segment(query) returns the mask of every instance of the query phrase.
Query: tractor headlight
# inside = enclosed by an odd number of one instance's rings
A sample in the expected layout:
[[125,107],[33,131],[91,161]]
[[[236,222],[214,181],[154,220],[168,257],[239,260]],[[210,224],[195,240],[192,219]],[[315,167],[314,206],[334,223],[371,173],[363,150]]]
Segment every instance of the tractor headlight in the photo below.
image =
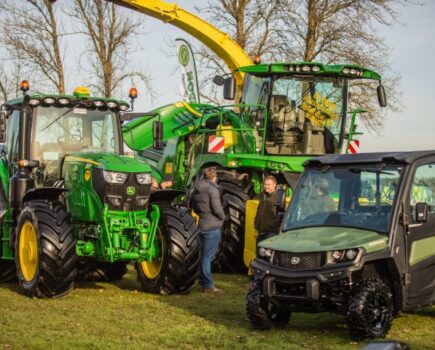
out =
[[261,247],[259,249],[259,253],[258,253],[260,257],[266,258],[270,258],[272,255],[273,251],[270,249],[265,248]]
[[123,173],[113,172],[103,170],[103,175],[106,182],[113,184],[124,184],[127,178],[127,174]]
[[110,101],[106,103],[107,107],[113,109],[113,108],[117,108],[118,106],[118,104],[116,102]]
[[30,99],[29,104],[32,106],[36,106],[40,104],[40,101],[37,99]]
[[151,174],[147,173],[139,173],[141,174],[136,174],[136,180],[138,184],[143,185],[147,185],[151,184],[152,180],[152,178]]
[[124,104],[120,104],[119,107],[120,111],[127,111],[129,108],[129,106]]
[[51,105],[55,103],[56,101],[55,99],[51,97],[46,97],[48,98],[44,98],[43,101],[44,104]]
[[70,102],[71,101],[67,98],[59,98],[58,101],[59,104],[62,105],[68,105]]
[[98,108],[102,107],[104,106],[104,102],[99,100],[97,100],[93,102],[93,105]]

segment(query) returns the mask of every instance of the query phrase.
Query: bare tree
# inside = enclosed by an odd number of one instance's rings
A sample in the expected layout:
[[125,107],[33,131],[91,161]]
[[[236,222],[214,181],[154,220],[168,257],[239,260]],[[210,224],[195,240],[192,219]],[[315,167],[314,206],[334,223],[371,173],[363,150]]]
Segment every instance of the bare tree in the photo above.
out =
[[[382,26],[387,27],[398,23],[398,13],[395,9],[411,2],[407,0],[302,0],[283,0],[281,12],[282,24],[278,27],[279,49],[279,56],[284,60],[291,60],[318,61],[324,63],[351,63],[368,67],[381,73],[388,95],[390,109],[394,111],[400,110],[400,77],[389,68],[388,60],[390,49],[377,31]],[[369,111],[363,121],[374,130],[381,125],[384,114],[378,107],[373,94],[372,85],[356,82],[351,87],[352,96],[351,105],[357,105]]]
[[5,102],[12,98],[18,97],[20,92],[19,87],[19,83],[24,76],[23,71],[23,63],[19,60],[13,60],[12,64],[7,64],[8,62],[3,61],[0,70],[0,102]]
[[124,80],[138,78],[144,82],[147,86],[149,91],[152,91],[149,85],[149,79],[145,73],[139,70],[132,70],[128,65],[128,56],[134,51],[132,43],[132,38],[139,33],[140,28],[142,27],[141,22],[129,12],[128,14],[121,8],[107,1],[99,0],[74,0],[73,6],[68,13],[75,18],[80,25],[86,29],[83,33],[89,40],[89,48],[86,53],[90,59],[92,71],[91,76],[95,79],[95,83],[91,85],[100,93],[107,97],[111,97],[115,90],[118,89]]
[[[225,32],[245,50],[250,57],[259,56],[264,60],[271,60],[276,59],[278,51],[276,44],[276,27],[279,21],[279,10],[282,0],[272,0],[268,1],[260,0],[214,0],[208,2],[207,6],[197,8],[198,12],[203,15],[212,23]],[[226,73],[227,69],[223,61],[207,48],[203,46],[198,52],[201,64],[201,91],[203,91],[214,75]],[[218,102],[213,86],[211,86],[212,92],[200,95],[213,102]]]
[[0,9],[3,13],[1,20],[2,26],[2,39],[3,43],[7,48],[11,59],[21,60],[24,65],[28,66],[34,73],[39,75],[56,89],[61,94],[65,94],[64,70],[61,52],[61,36],[56,19],[55,6],[51,0],[21,0],[18,5],[16,1],[5,0],[0,3]]

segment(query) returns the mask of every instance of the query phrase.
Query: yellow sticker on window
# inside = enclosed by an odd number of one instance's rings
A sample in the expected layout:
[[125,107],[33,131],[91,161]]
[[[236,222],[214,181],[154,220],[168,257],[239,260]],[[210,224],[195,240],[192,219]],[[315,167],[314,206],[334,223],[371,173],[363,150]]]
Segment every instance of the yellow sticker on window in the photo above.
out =
[[167,164],[166,162],[165,170],[165,174],[172,174],[173,168],[173,164],[172,162],[168,162]]
[[89,169],[87,169],[86,171],[85,169],[84,177],[85,181],[89,181],[91,177],[91,173]]
[[305,113],[305,117],[311,121],[313,125],[321,127],[330,126],[338,119],[338,115],[336,113],[336,104],[323,97],[317,92],[313,96],[307,95],[303,98],[303,102],[301,108]]

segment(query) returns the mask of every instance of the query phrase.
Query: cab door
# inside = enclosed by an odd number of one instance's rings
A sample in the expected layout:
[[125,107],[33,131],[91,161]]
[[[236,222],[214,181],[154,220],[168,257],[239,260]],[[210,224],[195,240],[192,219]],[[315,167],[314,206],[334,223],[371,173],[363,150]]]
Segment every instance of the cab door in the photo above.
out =
[[[406,236],[407,244],[407,297],[405,301],[405,306],[426,305],[435,301],[435,158],[429,161],[417,163],[414,170],[407,196],[406,205],[406,209],[409,214],[409,228]],[[428,207],[427,220],[422,222],[416,219],[416,207],[417,203],[426,203]]]

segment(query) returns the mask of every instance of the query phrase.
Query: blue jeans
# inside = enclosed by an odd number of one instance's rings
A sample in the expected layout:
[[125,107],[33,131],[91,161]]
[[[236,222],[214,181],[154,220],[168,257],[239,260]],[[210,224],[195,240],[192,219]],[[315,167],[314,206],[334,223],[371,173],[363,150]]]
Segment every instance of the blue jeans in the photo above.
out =
[[200,232],[200,236],[202,247],[202,259],[200,269],[200,277],[199,282],[202,288],[214,288],[214,283],[212,278],[211,269],[211,265],[216,253],[221,237],[221,229],[213,229],[215,230],[203,231]]

